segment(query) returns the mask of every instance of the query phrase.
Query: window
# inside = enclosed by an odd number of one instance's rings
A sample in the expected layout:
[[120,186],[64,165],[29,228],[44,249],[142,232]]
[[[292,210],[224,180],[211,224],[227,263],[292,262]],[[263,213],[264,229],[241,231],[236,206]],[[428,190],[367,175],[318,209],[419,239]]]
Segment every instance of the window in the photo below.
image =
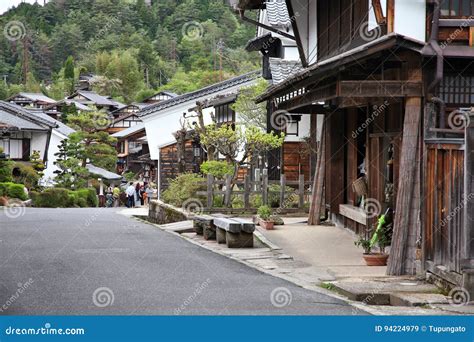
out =
[[235,113],[230,107],[230,103],[226,104],[220,105],[215,106],[215,115],[216,121],[218,124],[225,123],[233,123],[235,120]]
[[299,120],[294,120],[296,119],[291,118],[286,126],[285,133],[285,135],[290,136],[298,136],[299,132]]
[[445,17],[460,18],[464,17],[468,17],[474,14],[472,5],[470,0],[441,0],[441,16]]
[[5,154],[9,155],[10,159],[23,159],[23,140],[13,139],[4,139],[0,140],[0,147],[2,147]]

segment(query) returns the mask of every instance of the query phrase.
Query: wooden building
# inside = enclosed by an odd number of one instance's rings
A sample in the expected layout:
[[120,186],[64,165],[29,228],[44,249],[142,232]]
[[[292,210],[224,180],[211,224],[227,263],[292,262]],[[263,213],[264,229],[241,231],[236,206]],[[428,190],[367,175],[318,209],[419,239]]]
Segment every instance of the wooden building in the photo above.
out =
[[41,93],[30,93],[22,92],[8,98],[7,101],[18,105],[24,107],[34,108],[41,109],[45,107],[55,103],[55,100],[48,97]]
[[[474,7],[471,0],[454,1],[335,0],[286,0],[286,5],[291,18],[303,70],[270,88],[257,101],[267,101],[277,109],[293,113],[324,114],[322,145],[324,149],[319,156],[323,162],[316,174],[325,175],[323,183],[317,183],[315,189],[324,188],[326,204],[332,220],[359,233],[371,227],[377,216],[390,207],[394,212],[393,236],[387,273],[391,275],[415,274],[417,262],[424,271],[443,280],[452,287],[463,286],[474,296],[474,248],[472,244],[473,220],[468,210],[473,207],[469,190],[473,187],[472,140],[469,116],[474,103],[474,19]],[[263,0],[230,1],[243,17],[246,10],[265,8]],[[371,205],[360,209],[360,198],[354,190],[355,182],[363,176],[367,181],[366,203]],[[417,249],[421,249],[421,260],[417,260]]]

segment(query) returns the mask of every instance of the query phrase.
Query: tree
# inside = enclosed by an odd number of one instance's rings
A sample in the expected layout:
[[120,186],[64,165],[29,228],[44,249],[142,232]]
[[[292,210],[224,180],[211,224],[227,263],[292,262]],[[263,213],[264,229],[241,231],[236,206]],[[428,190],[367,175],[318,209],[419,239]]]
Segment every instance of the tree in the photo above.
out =
[[235,103],[231,106],[234,111],[238,113],[243,123],[247,126],[256,126],[264,130],[267,130],[266,114],[267,116],[266,102],[257,104],[255,102],[256,97],[263,93],[267,89],[268,85],[267,81],[260,77],[255,84],[244,88],[240,89],[238,98]]
[[111,171],[115,170],[117,160],[115,147],[116,139],[112,137],[106,132],[102,130],[108,126],[109,118],[106,113],[98,111],[92,111],[90,112],[82,112],[74,116],[69,116],[68,121],[69,125],[78,131],[69,135],[67,149],[66,153],[79,161],[82,167],[86,167],[88,163],[94,164],[96,166],[104,168]]
[[67,139],[64,139],[59,147],[59,151],[55,155],[56,157],[55,166],[59,169],[53,172],[56,174],[55,182],[58,187],[67,188],[84,188],[90,175],[89,171],[81,165],[81,161],[76,156],[82,148],[77,144],[72,142]]
[[74,58],[71,56],[69,56],[65,63],[64,68],[64,78],[68,84],[69,86],[69,94],[70,94],[74,93],[75,77],[74,62]]

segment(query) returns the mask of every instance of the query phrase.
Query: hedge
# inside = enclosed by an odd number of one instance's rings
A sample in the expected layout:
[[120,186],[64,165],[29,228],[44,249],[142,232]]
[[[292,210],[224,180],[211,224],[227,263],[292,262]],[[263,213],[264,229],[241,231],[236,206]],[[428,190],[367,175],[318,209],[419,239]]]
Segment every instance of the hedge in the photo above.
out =
[[98,201],[95,188],[80,189],[75,191],[62,188],[49,188],[40,193],[38,192],[31,192],[31,196],[34,207],[57,208],[80,207],[98,207]]
[[22,184],[18,184],[10,182],[5,182],[7,183],[0,183],[0,197],[4,196],[6,197],[19,199],[23,201],[27,200],[28,196],[24,189],[24,185]]

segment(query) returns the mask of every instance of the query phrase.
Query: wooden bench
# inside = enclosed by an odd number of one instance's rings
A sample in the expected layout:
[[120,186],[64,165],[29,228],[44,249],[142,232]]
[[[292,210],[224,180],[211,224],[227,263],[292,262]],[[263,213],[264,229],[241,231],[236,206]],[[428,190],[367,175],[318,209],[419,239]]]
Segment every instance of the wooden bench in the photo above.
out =
[[215,218],[213,222],[216,228],[216,237],[218,243],[226,243],[228,248],[253,248],[253,233],[255,230],[255,224],[249,221],[239,219],[231,218]]

